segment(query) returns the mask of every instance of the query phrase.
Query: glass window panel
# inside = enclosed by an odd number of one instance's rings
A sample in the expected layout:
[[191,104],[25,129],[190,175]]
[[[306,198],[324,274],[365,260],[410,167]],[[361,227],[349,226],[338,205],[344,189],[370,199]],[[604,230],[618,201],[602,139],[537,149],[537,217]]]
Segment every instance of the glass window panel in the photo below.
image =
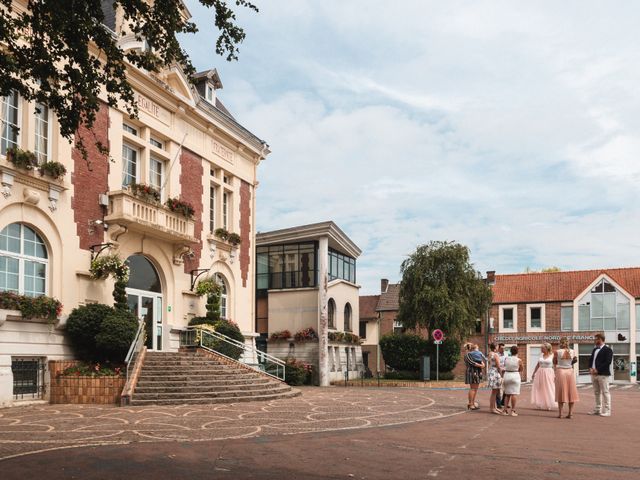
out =
[[503,327],[507,329],[512,329],[513,327],[513,309],[511,308],[507,308],[503,309]]
[[12,291],[17,292],[19,287],[19,261],[13,258],[0,256],[0,291]]
[[540,307],[532,307],[530,310],[530,315],[531,327],[534,328],[542,328],[541,309]]
[[135,149],[125,144],[123,146],[122,160],[123,158],[123,176],[122,185],[125,186],[137,182],[137,171],[138,151]]
[[268,254],[264,253],[258,253],[257,256],[257,273],[260,274],[268,273],[269,269],[269,259]]
[[616,293],[608,293],[603,295],[603,316],[607,317],[611,317],[616,315]]
[[614,317],[605,317],[604,320],[604,330],[609,331],[617,330],[616,329],[616,318]]
[[21,232],[21,228],[20,224],[13,223],[9,225],[3,229],[0,233],[0,250],[6,251],[19,254],[21,253],[20,244]]
[[130,277],[127,286],[130,288],[161,293],[161,282],[156,270],[149,260],[142,255],[132,255],[127,260],[130,267]]
[[[639,331],[640,331],[640,304],[636,304],[635,308],[636,314],[636,330]],[[638,351],[640,355],[640,350],[638,350]],[[640,369],[640,364],[639,367]]]
[[573,307],[567,306],[561,308],[561,331],[571,331],[573,328]]
[[269,288],[268,281],[268,274],[258,274],[257,279],[257,289],[267,289]]
[[591,301],[591,317],[603,317],[603,306],[604,302],[603,295],[593,294]]
[[603,280],[603,291],[606,292],[616,292],[615,287],[611,284],[608,282]]
[[603,318],[601,317],[594,317],[596,318],[591,318],[591,330],[603,330],[604,328]]
[[[629,329],[630,325],[630,306],[628,302],[623,304],[619,303],[617,305],[617,329],[623,330],[624,329]],[[635,321],[638,322],[638,319]]]
[[39,103],[36,105],[35,120],[35,144],[34,153],[35,153],[39,163],[43,163],[48,160],[49,132],[49,111],[48,107]]
[[7,150],[18,146],[18,140],[19,128],[18,124],[19,98],[17,91],[11,91],[10,94],[0,99],[0,154],[6,155]]
[[24,279],[24,287],[25,295],[30,296],[34,296],[35,292],[34,287],[34,278],[30,276],[25,276]]
[[164,166],[164,162],[152,157],[150,161],[149,181],[150,185],[160,191],[163,181]]
[[590,305],[580,305],[578,315],[579,313],[579,323],[578,330],[590,330]]

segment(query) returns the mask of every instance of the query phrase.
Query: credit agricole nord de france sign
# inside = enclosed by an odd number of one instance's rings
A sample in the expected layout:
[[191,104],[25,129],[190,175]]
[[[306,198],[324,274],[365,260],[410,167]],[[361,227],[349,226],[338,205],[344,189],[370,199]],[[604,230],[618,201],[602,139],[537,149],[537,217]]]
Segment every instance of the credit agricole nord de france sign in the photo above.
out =
[[594,334],[586,335],[575,335],[553,334],[546,334],[542,335],[496,335],[493,337],[493,341],[500,342],[518,342],[522,343],[531,342],[558,342],[561,338],[566,337],[571,342],[593,342],[594,338]]

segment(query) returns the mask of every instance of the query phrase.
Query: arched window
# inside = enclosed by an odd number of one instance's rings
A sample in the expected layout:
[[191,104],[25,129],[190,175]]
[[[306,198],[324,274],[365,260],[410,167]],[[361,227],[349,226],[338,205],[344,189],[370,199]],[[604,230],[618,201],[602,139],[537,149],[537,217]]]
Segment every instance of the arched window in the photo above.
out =
[[220,309],[220,316],[224,319],[228,319],[227,313],[228,313],[227,307],[228,303],[228,292],[226,279],[220,274],[218,272],[215,276],[216,281],[220,284],[221,288]]
[[48,270],[48,257],[45,244],[41,237],[31,228],[19,223],[14,223],[5,227],[0,233],[0,291],[10,291],[23,295],[35,297],[46,294]]
[[334,300],[330,298],[328,301],[328,328],[333,329],[335,329],[335,312],[336,308]]
[[130,276],[127,287],[139,290],[161,293],[161,285],[160,278],[153,264],[143,255],[133,255],[127,258],[130,269]]
[[352,309],[350,303],[345,304],[344,313],[344,330],[350,332],[352,329],[351,325]]

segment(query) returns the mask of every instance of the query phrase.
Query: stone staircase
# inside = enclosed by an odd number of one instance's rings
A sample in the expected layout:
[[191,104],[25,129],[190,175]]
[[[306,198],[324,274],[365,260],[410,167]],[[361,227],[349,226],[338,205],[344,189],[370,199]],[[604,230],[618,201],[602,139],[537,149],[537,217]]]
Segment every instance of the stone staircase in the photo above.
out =
[[220,403],[231,403],[249,401],[263,401],[297,396],[301,392],[293,389],[281,381],[256,371],[241,364],[213,354],[200,351],[186,352],[147,352],[131,401],[131,405],[207,404]]

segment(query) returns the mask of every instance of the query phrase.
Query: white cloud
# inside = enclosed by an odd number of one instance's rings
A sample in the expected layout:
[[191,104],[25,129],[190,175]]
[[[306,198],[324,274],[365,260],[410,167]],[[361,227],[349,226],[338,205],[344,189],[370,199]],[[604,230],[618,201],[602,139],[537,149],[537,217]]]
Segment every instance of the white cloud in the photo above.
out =
[[[640,233],[640,201],[637,186],[640,175],[640,95],[637,89],[640,77],[635,24],[640,8],[635,3],[565,2],[358,2],[267,1],[258,15],[241,14],[248,35],[238,64],[217,63],[226,89],[219,93],[237,119],[270,144],[273,154],[260,166],[257,221],[261,231],[333,218],[363,250],[357,273],[364,293],[376,293],[380,277],[398,280],[401,261],[420,243],[448,238],[469,245],[478,269],[505,272],[555,265],[565,269],[640,264],[635,243]],[[186,43],[200,68],[211,68],[211,56],[204,56],[202,45],[213,43],[204,33]]]

